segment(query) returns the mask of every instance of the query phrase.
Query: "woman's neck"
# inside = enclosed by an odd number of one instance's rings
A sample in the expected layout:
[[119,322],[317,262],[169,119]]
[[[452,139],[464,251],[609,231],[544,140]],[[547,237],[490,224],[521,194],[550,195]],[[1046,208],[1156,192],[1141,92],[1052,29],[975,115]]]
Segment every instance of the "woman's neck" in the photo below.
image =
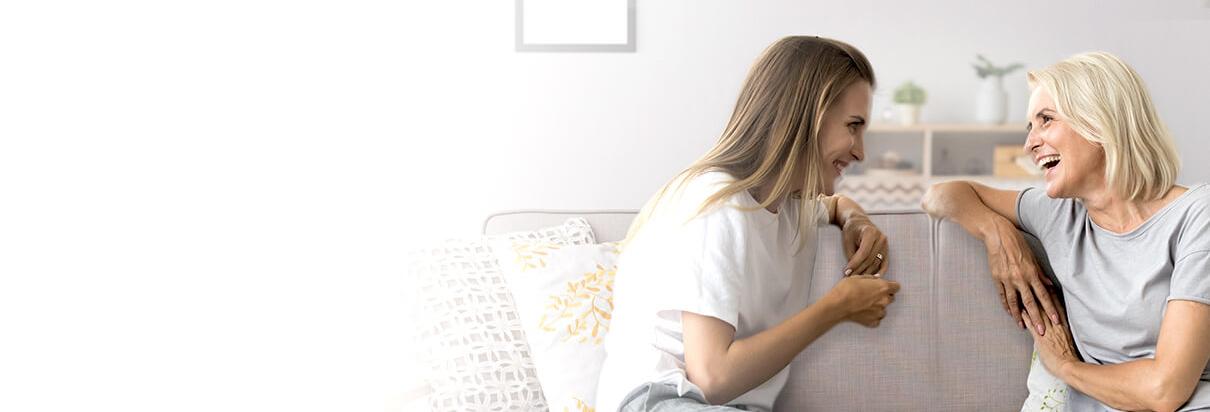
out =
[[1158,199],[1139,201],[1126,201],[1117,194],[1105,187],[1090,196],[1081,197],[1090,217],[1098,226],[1115,233],[1127,233],[1139,227],[1160,210],[1187,190],[1179,186],[1174,186]]
[[[750,192],[757,203],[761,203],[766,199],[767,193],[770,191],[764,187],[759,186],[750,190]],[[778,207],[780,202],[773,202],[768,206],[764,208],[772,213],[778,213]]]

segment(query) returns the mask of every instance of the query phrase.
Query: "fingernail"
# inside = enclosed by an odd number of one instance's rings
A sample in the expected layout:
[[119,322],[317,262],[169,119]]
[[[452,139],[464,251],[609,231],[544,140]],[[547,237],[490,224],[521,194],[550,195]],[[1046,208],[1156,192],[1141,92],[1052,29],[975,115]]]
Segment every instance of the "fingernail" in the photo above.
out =
[[844,275],[847,276],[851,274],[852,273],[852,269],[846,268],[844,272]]
[[1035,325],[1036,331],[1037,329],[1038,334],[1044,336],[1044,331],[1043,327],[1041,323],[1039,323]]
[[1023,321],[1018,321],[1020,328],[1025,329],[1025,325]]
[[1053,315],[1052,313],[1051,317],[1052,323],[1055,325],[1059,325],[1059,320],[1057,315]]

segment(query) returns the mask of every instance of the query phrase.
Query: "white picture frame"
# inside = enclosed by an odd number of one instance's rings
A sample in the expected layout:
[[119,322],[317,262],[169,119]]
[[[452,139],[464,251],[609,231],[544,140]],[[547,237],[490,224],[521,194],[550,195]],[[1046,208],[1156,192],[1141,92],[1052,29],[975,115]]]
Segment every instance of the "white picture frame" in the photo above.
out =
[[635,0],[516,0],[516,52],[634,52],[636,48]]

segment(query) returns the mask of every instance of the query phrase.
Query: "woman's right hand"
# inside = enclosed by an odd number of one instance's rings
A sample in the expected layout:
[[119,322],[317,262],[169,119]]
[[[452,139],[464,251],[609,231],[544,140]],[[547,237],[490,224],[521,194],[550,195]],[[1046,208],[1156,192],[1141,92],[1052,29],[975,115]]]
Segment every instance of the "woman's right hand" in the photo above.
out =
[[1055,326],[1061,324],[1048,287],[1053,284],[1041,271],[1031,250],[1020,231],[1009,221],[1001,216],[988,220],[988,226],[983,232],[983,238],[987,251],[990,269],[997,286],[1003,307],[1024,329],[1026,319],[1030,322],[1038,334],[1044,335],[1046,328],[1043,318],[1048,317]]
[[894,301],[894,296],[900,288],[899,283],[882,279],[880,275],[855,275],[842,278],[832,289],[828,294],[833,298],[840,311],[843,320],[855,322],[867,327],[877,327],[886,314],[886,307]]

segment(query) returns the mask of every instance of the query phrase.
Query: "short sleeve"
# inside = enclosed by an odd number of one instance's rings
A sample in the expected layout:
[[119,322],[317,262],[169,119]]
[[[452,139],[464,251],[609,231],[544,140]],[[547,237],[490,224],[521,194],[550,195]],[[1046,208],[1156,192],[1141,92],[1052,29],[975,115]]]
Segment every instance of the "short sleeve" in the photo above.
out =
[[1042,240],[1046,239],[1056,228],[1069,227],[1075,217],[1072,199],[1053,199],[1046,195],[1045,191],[1031,187],[1024,190],[1019,193],[1016,207],[1017,219],[1022,230]]
[[743,278],[746,274],[742,272],[743,246],[744,237],[739,223],[729,215],[739,211],[723,206],[697,217],[672,230],[675,234],[668,239],[675,243],[668,248],[666,274],[669,282],[664,283],[662,294],[665,298],[656,312],[664,319],[679,319],[679,311],[686,311],[723,320],[737,329]]
[[1191,253],[1181,258],[1175,262],[1170,285],[1168,300],[1187,300],[1210,304],[1210,250],[1204,250]]
[[1205,229],[1210,226],[1210,193],[1206,193],[1206,188],[1199,186],[1183,196],[1191,197],[1188,201],[1188,206],[1183,212],[1176,244],[1173,250],[1173,269],[1170,281],[1170,291],[1168,300],[1187,300],[1210,304],[1210,232]]

